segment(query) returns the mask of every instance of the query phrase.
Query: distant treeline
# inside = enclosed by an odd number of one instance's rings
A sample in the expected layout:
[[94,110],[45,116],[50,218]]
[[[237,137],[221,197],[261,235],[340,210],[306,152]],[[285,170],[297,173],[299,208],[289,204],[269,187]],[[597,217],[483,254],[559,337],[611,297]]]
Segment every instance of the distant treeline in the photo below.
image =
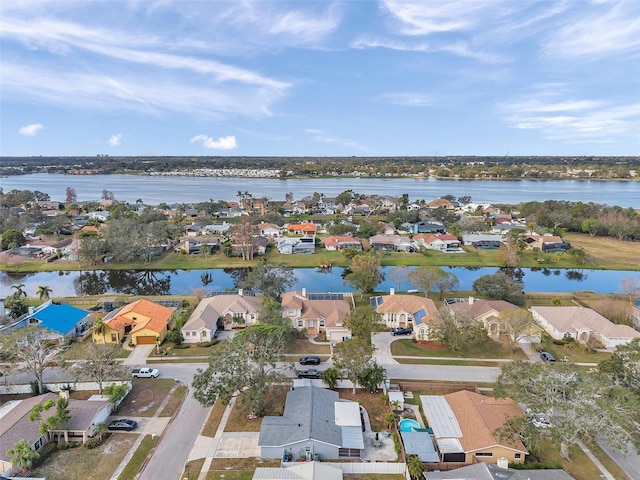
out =
[[640,157],[556,156],[513,156],[497,157],[493,156],[355,157],[306,157],[188,156],[125,156],[98,155],[94,157],[0,157],[0,175],[12,175],[34,173],[69,173],[75,170],[79,173],[112,173],[127,172],[154,173],[203,169],[271,169],[280,171],[280,177],[380,176],[393,177],[411,176],[473,179],[554,178],[577,178],[622,179],[639,178]]

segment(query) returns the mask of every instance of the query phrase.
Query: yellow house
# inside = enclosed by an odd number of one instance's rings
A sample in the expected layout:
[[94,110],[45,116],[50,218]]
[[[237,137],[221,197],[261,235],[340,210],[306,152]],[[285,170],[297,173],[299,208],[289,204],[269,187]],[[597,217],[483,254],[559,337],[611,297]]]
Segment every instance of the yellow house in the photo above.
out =
[[441,462],[464,465],[482,462],[497,464],[500,459],[505,459],[509,462],[524,463],[528,450],[518,438],[506,439],[499,437],[496,432],[510,418],[523,416],[522,410],[512,399],[499,399],[464,390],[442,396],[434,396],[422,395],[420,399],[429,424],[433,431],[435,441]]
[[130,341],[135,345],[160,343],[164,340],[169,329],[170,320],[173,313],[172,309],[145,299],[141,299],[110,312],[102,321],[107,327],[104,333],[93,332],[93,340],[97,343],[122,343],[126,336],[130,334]]

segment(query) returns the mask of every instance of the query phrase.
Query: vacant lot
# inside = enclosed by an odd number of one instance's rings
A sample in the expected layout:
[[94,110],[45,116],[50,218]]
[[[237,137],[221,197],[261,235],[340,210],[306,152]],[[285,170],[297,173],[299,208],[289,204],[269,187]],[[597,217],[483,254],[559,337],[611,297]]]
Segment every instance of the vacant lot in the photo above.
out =
[[[238,398],[228,420],[225,431],[230,432],[259,432],[263,418],[253,418],[250,411],[242,404],[241,398]],[[271,386],[264,394],[266,416],[267,415],[277,416],[283,413],[286,396],[291,389],[290,385]]]
[[133,390],[126,397],[116,412],[118,416],[133,416],[150,417],[154,415],[161,404],[176,384],[175,380],[171,379],[166,379],[159,378],[155,379],[133,379]]
[[135,435],[113,434],[100,446],[91,450],[80,447],[55,452],[45,460],[43,465],[36,469],[33,473],[33,477],[43,477],[49,480],[85,480],[89,478],[93,480],[108,480],[138,437]]
[[589,261],[586,265],[587,267],[594,266],[601,268],[623,270],[640,270],[640,256],[638,253],[640,246],[637,242],[627,242],[608,237],[591,237],[586,234],[572,233],[568,233],[564,236],[564,240],[570,243],[573,247],[584,249],[587,254],[587,258]]

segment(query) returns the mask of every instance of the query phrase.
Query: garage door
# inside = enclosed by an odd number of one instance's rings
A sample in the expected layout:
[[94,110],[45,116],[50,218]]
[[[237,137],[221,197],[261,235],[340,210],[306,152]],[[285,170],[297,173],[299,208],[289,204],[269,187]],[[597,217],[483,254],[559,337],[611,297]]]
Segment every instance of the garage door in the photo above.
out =
[[155,345],[156,341],[154,336],[137,336],[136,339],[136,344],[139,345],[146,345],[150,344]]

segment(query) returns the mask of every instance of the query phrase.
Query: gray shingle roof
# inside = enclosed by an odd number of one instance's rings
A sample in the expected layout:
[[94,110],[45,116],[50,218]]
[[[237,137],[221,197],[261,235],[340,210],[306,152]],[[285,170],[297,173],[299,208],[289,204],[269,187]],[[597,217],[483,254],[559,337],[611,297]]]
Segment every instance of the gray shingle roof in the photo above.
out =
[[341,447],[341,428],[335,425],[334,403],[339,400],[339,395],[335,392],[323,388],[311,387],[299,387],[288,393],[283,416],[268,416],[263,419],[258,446],[284,446],[310,439]]

